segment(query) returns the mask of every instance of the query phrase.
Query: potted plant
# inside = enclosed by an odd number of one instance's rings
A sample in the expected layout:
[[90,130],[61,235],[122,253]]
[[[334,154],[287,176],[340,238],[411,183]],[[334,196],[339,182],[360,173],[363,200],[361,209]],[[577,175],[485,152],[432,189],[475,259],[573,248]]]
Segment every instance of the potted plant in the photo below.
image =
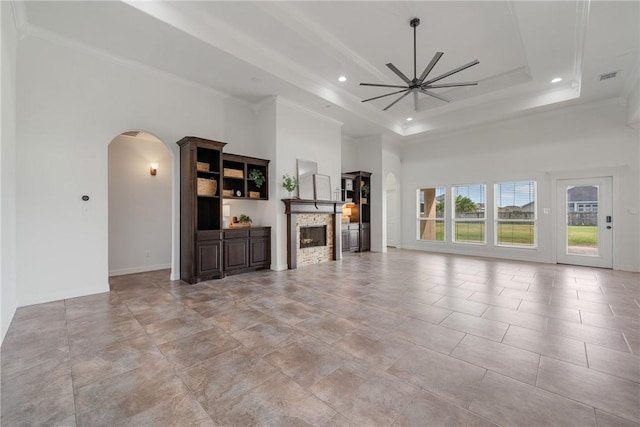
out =
[[370,189],[370,188],[368,184],[364,184],[361,188],[362,194],[361,203],[363,204],[367,204],[367,199]]
[[243,214],[241,214],[239,218],[234,216],[230,225],[230,228],[242,228],[251,227],[252,223],[252,222],[251,218],[247,215]]
[[292,192],[297,188],[299,183],[297,179],[294,177],[292,177],[288,174],[284,174],[282,178],[283,180],[282,186],[289,192],[289,198],[293,197],[292,196]]
[[264,175],[262,171],[258,169],[253,169],[249,171],[248,176],[249,179],[254,181],[256,188],[260,188],[266,180]]

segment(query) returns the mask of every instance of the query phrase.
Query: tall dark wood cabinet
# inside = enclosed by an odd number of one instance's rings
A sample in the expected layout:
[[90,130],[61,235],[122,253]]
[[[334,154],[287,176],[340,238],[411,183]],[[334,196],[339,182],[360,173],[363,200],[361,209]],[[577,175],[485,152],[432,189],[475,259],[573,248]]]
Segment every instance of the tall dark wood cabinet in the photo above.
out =
[[345,208],[350,212],[349,223],[342,223],[343,243],[342,252],[348,251],[357,252],[369,251],[371,246],[371,235],[370,222],[371,212],[370,208],[371,198],[371,173],[363,171],[355,171],[342,174],[341,178],[342,200],[345,204]]
[[181,194],[180,211],[180,278],[189,283],[223,277],[222,214],[221,180],[222,162],[222,150],[226,143],[188,136],[177,142],[180,147],[180,190]]

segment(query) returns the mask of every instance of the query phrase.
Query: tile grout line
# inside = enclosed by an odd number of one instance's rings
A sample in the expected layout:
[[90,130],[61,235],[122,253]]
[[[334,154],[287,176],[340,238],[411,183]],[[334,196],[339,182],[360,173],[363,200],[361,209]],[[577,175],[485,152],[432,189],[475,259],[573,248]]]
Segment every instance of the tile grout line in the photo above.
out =
[[76,425],[79,426],[78,413],[77,408],[76,395],[75,391],[76,391],[75,383],[72,366],[72,358],[69,337],[68,321],[67,310],[67,299],[64,300],[65,318],[65,335],[67,343],[68,352],[69,358],[69,373],[71,381],[72,393],[74,408],[74,417]]

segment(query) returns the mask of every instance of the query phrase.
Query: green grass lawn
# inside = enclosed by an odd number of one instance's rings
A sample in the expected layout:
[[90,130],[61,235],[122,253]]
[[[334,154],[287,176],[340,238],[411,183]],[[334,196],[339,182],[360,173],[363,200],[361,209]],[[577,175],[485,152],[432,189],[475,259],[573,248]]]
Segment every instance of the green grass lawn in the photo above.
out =
[[598,247],[598,230],[597,226],[568,226],[568,246],[594,247]]
[[[529,246],[534,246],[534,231],[532,223],[501,223],[498,227],[498,242],[502,245]],[[598,243],[598,231],[596,226],[568,226],[568,246],[596,247]],[[484,242],[484,223],[457,223],[455,241],[462,242],[480,243]],[[444,241],[444,222],[437,221],[435,241]]]

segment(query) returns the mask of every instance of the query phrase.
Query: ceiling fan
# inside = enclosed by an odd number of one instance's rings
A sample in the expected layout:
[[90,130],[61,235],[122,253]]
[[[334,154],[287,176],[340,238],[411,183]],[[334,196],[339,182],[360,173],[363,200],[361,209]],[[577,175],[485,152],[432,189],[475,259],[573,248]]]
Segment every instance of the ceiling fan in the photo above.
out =
[[436,53],[419,78],[417,77],[416,66],[416,28],[420,23],[420,18],[412,18],[409,23],[414,32],[414,79],[410,79],[391,63],[387,63],[386,66],[405,82],[406,86],[369,83],[360,83],[361,86],[368,86],[394,88],[403,89],[391,93],[363,100],[360,102],[366,102],[397,94],[403,93],[400,97],[383,109],[384,112],[408,95],[412,93],[414,97],[415,110],[418,111],[418,94],[421,93],[436,98],[445,102],[449,102],[452,100],[433,92],[430,89],[478,85],[478,82],[470,82],[439,84],[434,83],[480,63],[477,59],[434,78],[424,81],[427,77],[444,53],[440,51]]

